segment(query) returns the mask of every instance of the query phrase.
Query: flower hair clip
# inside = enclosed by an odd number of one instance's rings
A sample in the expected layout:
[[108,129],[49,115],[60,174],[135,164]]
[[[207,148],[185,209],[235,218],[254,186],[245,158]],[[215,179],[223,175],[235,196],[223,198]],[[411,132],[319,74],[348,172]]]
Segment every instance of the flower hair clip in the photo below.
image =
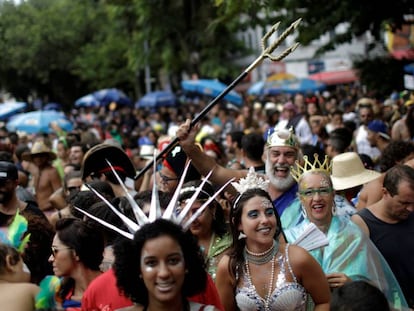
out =
[[255,171],[253,167],[250,167],[247,175],[245,178],[241,178],[238,182],[232,182],[231,184],[241,195],[249,189],[255,188],[259,188],[263,190],[267,191],[269,182],[270,181],[266,180],[258,174]]

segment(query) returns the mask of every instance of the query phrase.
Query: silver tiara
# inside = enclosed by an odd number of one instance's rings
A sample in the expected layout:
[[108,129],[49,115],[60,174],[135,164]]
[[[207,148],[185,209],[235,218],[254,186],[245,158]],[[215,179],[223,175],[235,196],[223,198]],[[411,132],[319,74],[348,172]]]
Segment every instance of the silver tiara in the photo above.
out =
[[110,229],[115,231],[127,238],[133,240],[135,232],[139,230],[145,224],[153,222],[159,218],[167,219],[181,226],[184,231],[188,230],[192,222],[202,214],[205,209],[234,179],[233,177],[219,189],[186,221],[186,217],[192,205],[196,200],[204,185],[212,174],[213,170],[209,172],[202,182],[199,187],[195,188],[195,192],[186,203],[185,207],[177,214],[178,200],[182,186],[184,182],[191,160],[186,165],[182,175],[170,202],[162,214],[158,194],[158,189],[155,176],[156,170],[156,161],[154,161],[153,173],[154,171],[153,185],[150,209],[148,218],[138,205],[129,191],[110,162],[107,159],[106,161],[121,186],[126,197],[132,208],[136,221],[135,222],[123,214],[110,202],[100,193],[90,185],[86,186],[94,193],[124,222],[127,227],[129,232],[123,230],[75,206],[75,208],[90,218],[96,221]]
[[266,180],[260,176],[256,173],[253,167],[250,167],[248,171],[247,175],[245,178],[241,178],[238,182],[233,182],[231,183],[234,188],[241,194],[243,194],[246,190],[254,188],[259,188],[263,190],[267,191],[269,182],[269,180]]
[[268,188],[269,181],[264,179],[255,172],[254,167],[250,167],[249,169],[246,177],[239,180],[239,182],[233,182],[231,183],[232,185],[239,193],[233,204],[233,208],[236,208],[236,206],[240,199],[243,193],[247,191],[248,189],[259,188],[267,192]]

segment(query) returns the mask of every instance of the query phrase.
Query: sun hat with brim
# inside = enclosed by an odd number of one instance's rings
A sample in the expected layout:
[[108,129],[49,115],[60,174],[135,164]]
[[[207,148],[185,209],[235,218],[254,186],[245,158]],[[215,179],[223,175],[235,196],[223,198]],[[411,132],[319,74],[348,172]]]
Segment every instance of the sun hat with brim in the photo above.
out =
[[331,177],[333,184],[334,190],[343,190],[352,188],[357,186],[362,185],[375,179],[381,176],[379,172],[372,170],[366,169],[363,164],[358,154],[354,152],[347,152],[335,156],[332,160],[332,173]]
[[102,174],[112,172],[111,168],[107,161],[111,164],[114,169],[121,175],[123,175],[132,179],[136,176],[136,170],[131,160],[128,156],[123,149],[115,145],[101,143],[95,146],[88,150],[84,157],[82,165],[82,179],[86,179],[86,178],[94,173],[97,174]]
[[32,161],[34,156],[44,155],[48,156],[50,160],[55,160],[56,158],[56,154],[42,141],[38,141],[33,144],[30,153],[23,153],[22,155],[22,159],[26,161]]

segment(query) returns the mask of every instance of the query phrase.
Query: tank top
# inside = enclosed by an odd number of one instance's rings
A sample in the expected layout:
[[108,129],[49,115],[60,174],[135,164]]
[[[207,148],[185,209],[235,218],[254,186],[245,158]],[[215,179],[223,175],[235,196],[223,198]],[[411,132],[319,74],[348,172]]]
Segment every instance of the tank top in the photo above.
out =
[[412,262],[412,257],[414,253],[414,241],[412,237],[414,236],[414,213],[411,213],[406,220],[393,224],[386,223],[379,219],[368,209],[364,208],[357,213],[365,222],[369,229],[370,234],[370,238],[375,245],[385,258],[394,274],[399,284],[410,307],[414,307],[414,266]]
[[[306,306],[307,295],[306,291],[302,285],[298,283],[289,262],[288,251],[289,245],[288,243],[285,249],[285,255],[281,254],[276,258],[277,262],[280,267],[280,271],[276,278],[276,286],[270,298],[268,308],[266,308],[264,299],[258,295],[254,286],[246,270],[243,274],[243,282],[242,287],[237,287],[236,290],[236,297],[235,297],[238,308],[242,311],[294,311],[305,310]],[[293,279],[293,282],[287,282],[286,276],[289,272]]]

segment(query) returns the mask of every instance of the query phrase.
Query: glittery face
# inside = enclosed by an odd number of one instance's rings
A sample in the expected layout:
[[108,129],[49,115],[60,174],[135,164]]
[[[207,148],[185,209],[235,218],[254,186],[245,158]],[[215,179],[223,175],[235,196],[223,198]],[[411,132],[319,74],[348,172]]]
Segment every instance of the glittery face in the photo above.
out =
[[320,182],[320,186],[323,187],[329,187],[330,185],[328,180],[324,177],[323,176]]
[[260,240],[262,244],[265,241],[272,241],[277,228],[275,210],[272,203],[267,198],[260,196],[254,196],[245,202],[244,204],[240,222],[238,225],[237,229],[245,234],[247,241],[256,240]]
[[269,208],[273,208],[273,205],[268,199],[264,198],[261,200],[262,206],[265,209]]

